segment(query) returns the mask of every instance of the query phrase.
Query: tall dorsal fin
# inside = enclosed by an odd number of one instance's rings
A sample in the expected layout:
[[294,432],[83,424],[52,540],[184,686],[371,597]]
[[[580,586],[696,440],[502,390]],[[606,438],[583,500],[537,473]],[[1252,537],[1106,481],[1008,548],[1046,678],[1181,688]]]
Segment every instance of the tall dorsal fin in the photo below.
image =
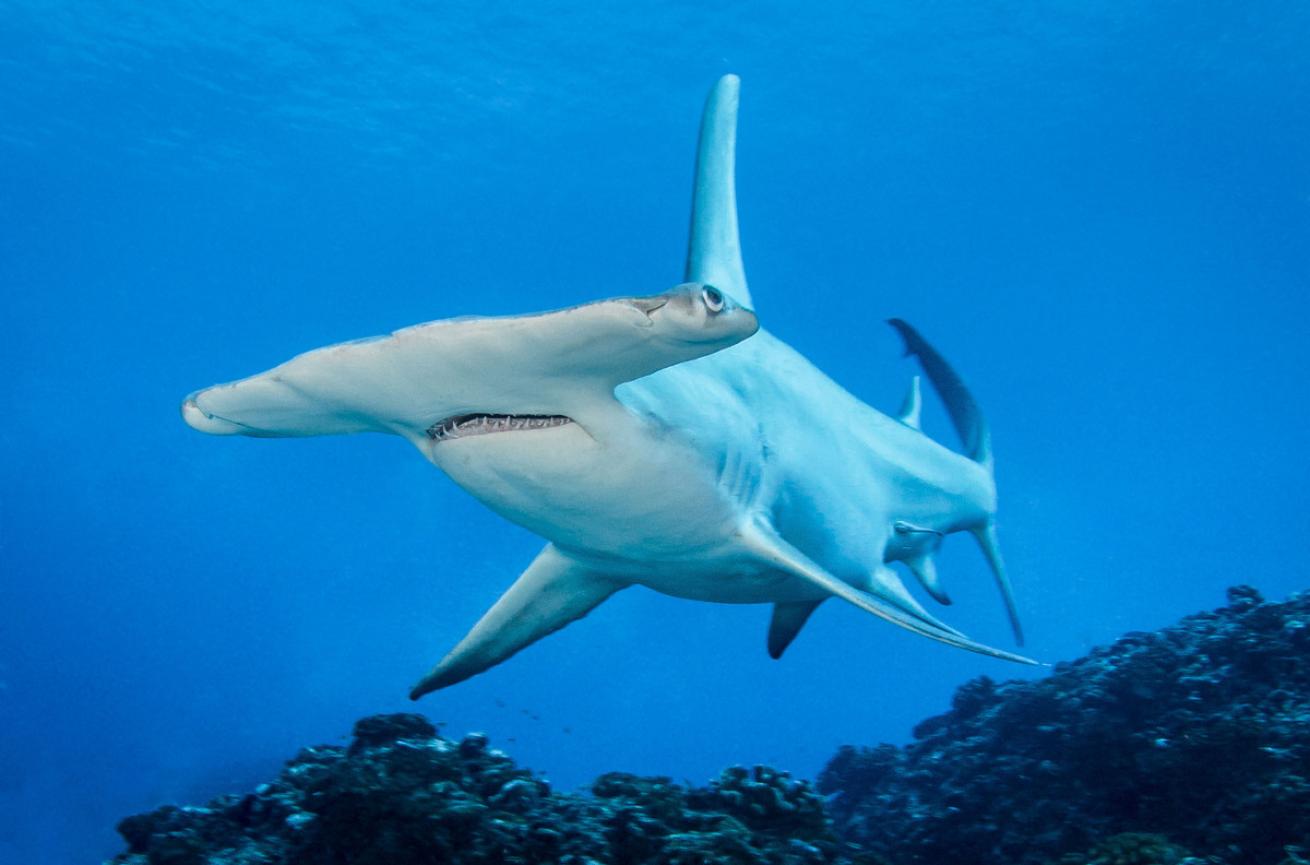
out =
[[921,387],[921,377],[915,374],[912,378],[898,414],[898,419],[904,424],[916,430],[921,429],[921,410],[922,406]]
[[742,264],[735,196],[735,143],[740,80],[735,74],[722,76],[710,92],[704,108],[700,130],[693,194],[690,234],[684,281],[711,284],[747,308],[753,308]]
[[900,319],[890,319],[888,323],[899,332],[904,342],[906,355],[915,355],[943,403],[961,440],[965,452],[969,457],[990,469],[993,463],[989,431],[980,409],[960,377],[943,357],[911,325]]

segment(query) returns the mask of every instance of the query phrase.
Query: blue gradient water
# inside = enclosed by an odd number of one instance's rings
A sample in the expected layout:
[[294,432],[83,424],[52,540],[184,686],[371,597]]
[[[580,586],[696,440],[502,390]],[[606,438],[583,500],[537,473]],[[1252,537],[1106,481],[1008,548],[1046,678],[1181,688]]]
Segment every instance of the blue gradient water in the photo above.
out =
[[[621,293],[657,291],[680,280],[697,115],[708,86],[725,71],[743,75],[738,192],[747,267],[762,322],[872,404],[894,410],[911,371],[883,319],[904,316],[932,338],[970,381],[993,426],[1002,499],[1002,533],[1034,655],[1052,661],[1221,601],[1223,586],[1249,580],[1276,597],[1306,586],[1310,240],[1310,9],[1294,2],[763,4],[281,4],[268,8],[149,1],[128,4],[0,2],[0,400],[0,861],[88,862],[118,849],[112,823],[130,812],[252,785],[303,744],[337,740],[360,714],[407,709],[406,689],[483,611],[537,551],[539,541],[490,514],[395,439],[216,440],[185,428],[176,407],[190,389],[257,371],[306,348],[443,316],[534,311]],[[827,604],[781,663],[764,654],[765,608],[699,605],[636,590],[493,671],[420,704],[455,735],[474,728],[567,788],[613,768],[703,780],[730,762],[769,762],[811,775],[841,742],[901,741],[966,678],[1026,671],[911,637],[852,609]],[[1007,623],[976,550],[957,538],[940,560],[956,626],[1006,646]],[[928,429],[952,441],[939,411]]]

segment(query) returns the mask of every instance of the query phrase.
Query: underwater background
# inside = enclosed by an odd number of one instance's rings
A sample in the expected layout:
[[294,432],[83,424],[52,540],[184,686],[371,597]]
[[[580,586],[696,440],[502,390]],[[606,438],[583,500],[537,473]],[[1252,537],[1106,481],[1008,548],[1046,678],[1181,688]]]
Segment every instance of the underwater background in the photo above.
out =
[[[874,407],[894,411],[913,372],[885,318],[910,320],[955,363],[989,417],[997,459],[1003,540],[1033,656],[1053,662],[1219,602],[1227,585],[1250,581],[1273,599],[1310,585],[1306,559],[1310,344],[1310,8],[1301,3],[458,3],[418,4],[0,3],[0,400],[0,861],[87,862],[115,852],[117,819],[167,801],[188,802],[255,785],[306,742],[339,742],[358,716],[411,708],[405,691],[473,623],[537,552],[539,540],[491,514],[396,439],[218,440],[188,430],[177,413],[186,392],[264,369],[304,349],[450,315],[516,313],[665,288],[681,279],[698,113],[708,87],[725,71],[743,76],[737,180],[745,263],[761,322]],[[636,589],[501,666],[418,704],[454,736],[476,729],[566,790],[614,769],[704,781],[729,764],[766,762],[812,776],[845,743],[901,742],[966,679],[1044,675],[918,639],[843,605],[826,604],[780,663],[765,655],[766,608],[695,604]],[[956,538],[938,560],[954,603],[944,617],[975,638],[1008,647],[1008,626],[980,555]],[[924,429],[955,444],[939,410]]]

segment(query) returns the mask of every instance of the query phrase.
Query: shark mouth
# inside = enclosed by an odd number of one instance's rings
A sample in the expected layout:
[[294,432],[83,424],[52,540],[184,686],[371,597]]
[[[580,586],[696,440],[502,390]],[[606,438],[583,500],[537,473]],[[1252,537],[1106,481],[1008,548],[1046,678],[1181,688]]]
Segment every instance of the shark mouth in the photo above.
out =
[[433,442],[502,432],[534,430],[558,427],[573,423],[572,419],[566,416],[552,415],[465,414],[447,418],[434,424],[426,430],[426,434]]

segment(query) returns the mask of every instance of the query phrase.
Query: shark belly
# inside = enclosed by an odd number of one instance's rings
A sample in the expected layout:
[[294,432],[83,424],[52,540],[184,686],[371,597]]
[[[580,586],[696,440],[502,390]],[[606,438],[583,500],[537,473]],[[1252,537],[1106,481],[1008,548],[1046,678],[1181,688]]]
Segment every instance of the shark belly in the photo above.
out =
[[675,570],[714,552],[731,533],[735,514],[704,462],[677,442],[660,441],[636,416],[606,418],[606,433],[597,437],[580,422],[552,428],[458,439],[430,445],[429,458],[457,483],[497,513],[554,543],[558,548],[617,577],[635,579],[654,569]]
[[[824,598],[824,592],[759,558],[742,537],[756,519],[774,527],[782,538],[848,585],[868,590],[886,561],[916,557],[924,544],[983,512],[991,503],[989,478],[970,461],[860,401],[777,338],[763,331],[732,348],[667,368],[617,387],[615,405],[577,409],[578,423],[426,443],[422,450],[435,465],[495,512],[552,542],[568,555],[598,571],[672,596],[723,603],[789,603]],[[897,525],[930,526],[932,534],[897,536]]]
[[[715,355],[677,365],[621,386],[615,395],[633,412],[645,418],[650,427],[669,430],[714,467],[714,483],[730,504],[737,527],[757,517],[770,523],[784,539],[847,584],[866,590],[885,561],[910,556],[916,549],[895,543],[898,523],[930,527],[939,532],[952,531],[994,507],[994,492],[987,474],[963,456],[933,442],[918,431],[860,401],[778,338],[764,331]],[[809,585],[783,577],[740,550],[735,538],[725,538],[721,556],[700,560],[693,569],[699,577],[646,582],[667,594],[724,602],[792,602],[823,596]]]

